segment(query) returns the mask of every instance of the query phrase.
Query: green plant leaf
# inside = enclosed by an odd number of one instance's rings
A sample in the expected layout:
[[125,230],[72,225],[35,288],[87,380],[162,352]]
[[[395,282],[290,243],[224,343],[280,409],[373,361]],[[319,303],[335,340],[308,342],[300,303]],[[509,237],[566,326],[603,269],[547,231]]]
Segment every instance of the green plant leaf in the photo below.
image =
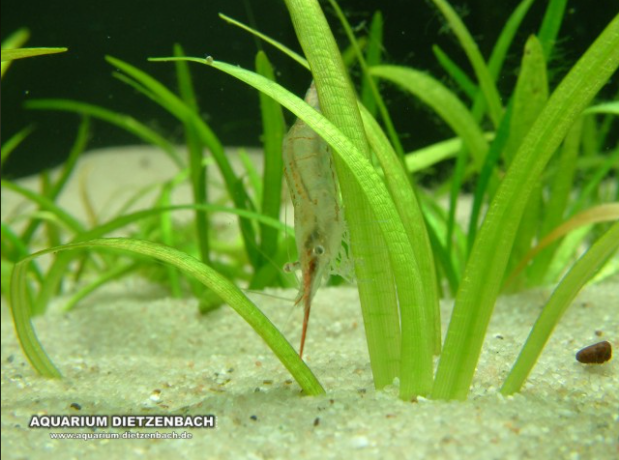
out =
[[551,0],[547,7],[539,33],[540,41],[543,47],[544,55],[546,61],[550,61],[553,49],[555,45],[561,24],[564,16],[567,0]]
[[[360,287],[363,313],[375,384],[379,388],[391,382],[397,372],[400,353],[396,344],[399,340],[398,321],[396,315],[397,307],[388,308],[395,300],[395,293],[389,288],[392,278],[386,270],[384,258],[371,263],[367,256],[364,260],[366,266],[373,265],[377,270],[356,276],[362,279],[372,279],[379,289],[373,292],[365,285]],[[405,187],[390,186],[390,190],[395,190],[404,195],[404,203],[415,202],[415,207],[411,208],[409,213],[418,217],[419,221],[405,227],[412,245],[416,252],[415,258],[420,261],[420,266],[427,267],[433,266],[432,255],[428,250],[428,236],[411,187],[406,178],[404,178]],[[434,281],[434,270],[421,270],[415,280],[424,280],[415,287],[421,291],[430,316],[434,316],[435,342],[433,348],[437,353],[440,348],[440,318],[437,301],[438,293]],[[381,161],[392,166],[391,172],[396,175],[403,174],[403,169],[391,163],[396,159],[391,157],[393,150],[384,137],[382,131],[360,103],[359,108],[364,119],[366,132],[376,151],[384,154]],[[404,378],[401,393],[402,399],[409,399],[415,390],[411,380],[416,373],[410,370],[414,359],[414,353],[410,348],[415,346],[409,340],[402,343],[406,362],[402,366]],[[316,39],[305,48],[326,56],[334,56],[338,52],[329,52],[322,47],[321,37],[330,35],[324,27],[321,32],[310,34]],[[266,40],[309,69],[308,62],[283,45],[268,38],[246,26],[240,26]],[[406,320],[402,322],[408,330],[413,322],[410,317],[415,315],[405,309]],[[381,251],[377,243],[368,246],[376,258]],[[338,67],[324,62],[316,66],[325,70]],[[314,18],[322,15],[307,11],[304,16]],[[363,225],[374,216],[360,218]],[[348,28],[353,46],[355,41],[352,31]],[[341,102],[333,105],[337,113],[337,107],[342,107]],[[375,87],[372,83],[373,92],[380,101]],[[422,383],[416,388],[423,388],[426,383]],[[344,20],[342,25],[346,28],[348,22]],[[347,209],[351,209],[351,203],[347,202]],[[363,56],[357,58],[363,64]],[[407,206],[399,206],[399,212]],[[377,276],[384,276],[384,282]],[[299,22],[305,24],[303,20]]]
[[8,181],[2,180],[1,183],[2,187],[10,190],[21,195],[39,205],[42,210],[50,211],[53,214],[58,217],[61,222],[69,229],[76,234],[83,233],[85,230],[82,224],[75,218],[67,212],[58,206],[52,201],[44,196],[36,193],[20,185]]
[[509,139],[504,149],[502,156],[507,166],[511,164],[514,154],[546,103],[548,98],[548,84],[546,72],[546,65],[541,44],[533,34],[528,39],[524,49],[520,70],[512,98],[513,103],[509,134]]
[[[488,62],[488,70],[495,83],[501,72],[507,53],[522,22],[534,0],[523,0],[514,10],[502,30],[494,46]],[[481,120],[485,107],[485,100],[482,92],[478,91],[477,96],[473,105],[472,112],[476,120]]]
[[477,168],[481,168],[488,149],[488,144],[479,126],[463,103],[448,89],[441,83],[426,73],[410,68],[398,66],[384,65],[371,68],[370,73],[375,76],[388,80],[418,98],[433,109],[454,131],[462,139],[464,144],[468,149]]
[[[285,129],[285,123],[282,109],[279,104],[263,94],[259,93],[263,130],[262,140],[264,148],[261,209],[262,213],[275,219],[279,219],[281,206],[283,171],[282,147]],[[258,289],[271,284],[278,274],[278,268],[267,259],[273,259],[278,251],[278,233],[274,228],[260,224],[260,252],[264,261],[256,271],[250,285],[250,289]],[[265,53],[261,51],[256,55],[256,72],[275,82],[275,73],[272,66]]]
[[34,129],[34,126],[28,126],[18,132],[12,136],[2,145],[1,154],[1,161],[0,165],[4,165],[4,163],[9,157],[12,152],[31,134]]
[[[385,105],[375,82],[369,72],[369,65],[367,64],[364,56],[352,29],[345,15],[335,0],[329,0],[329,2],[336,13],[350,42],[359,64],[363,73],[363,82],[371,93],[373,102],[377,107],[380,115],[390,139],[393,147],[400,157],[404,156],[404,151],[388,111]],[[372,59],[377,60],[381,57],[376,50],[367,50],[373,52]],[[376,43],[372,46],[380,51],[380,47]],[[378,26],[375,26],[374,34],[378,33]],[[374,36],[375,41],[379,37]],[[375,62],[376,66],[379,63]]]
[[619,203],[610,203],[593,207],[572,217],[547,233],[544,238],[539,241],[537,245],[530,250],[519,262],[505,282],[508,286],[527,265],[534,258],[549,245],[559,240],[564,236],[577,229],[583,226],[589,226],[595,223],[619,220]]
[[214,270],[196,259],[175,249],[146,241],[127,239],[112,238],[94,240],[51,248],[34,254],[15,265],[11,284],[12,300],[11,310],[17,333],[24,352],[35,369],[46,377],[60,377],[60,373],[46,354],[36,336],[30,318],[30,307],[25,296],[26,270],[30,261],[44,254],[82,249],[91,250],[98,249],[119,250],[150,257],[174,266],[188,275],[194,277],[228,303],[263,339],[308,395],[324,394],[324,390],[311,371],[299,357],[295,350],[262,312],[233,284]]
[[611,114],[619,117],[619,101],[614,101],[616,102],[611,102],[603,103],[590,107],[583,111],[583,115],[598,114]]
[[[427,303],[428,308],[434,308],[434,313],[430,316],[434,318],[434,341],[433,349],[435,354],[440,354],[441,338],[440,308],[438,298],[436,272],[429,232],[411,180],[401,163],[400,159],[390,144],[377,122],[363,106],[361,112],[369,142],[380,164],[385,176],[385,182],[391,195],[411,245],[415,250],[415,257],[419,266],[419,272],[416,276],[421,276],[419,289],[425,290],[421,296]],[[404,395],[408,399],[408,394]]]
[[454,61],[436,44],[432,48],[434,54],[441,65],[451,78],[455,81],[466,96],[473,100],[478,93],[478,87]]
[[38,56],[58,53],[65,52],[69,49],[66,48],[59,47],[57,48],[30,48],[8,49],[1,49],[1,58],[2,62],[6,62],[15,60],[20,59]]
[[[509,124],[509,136],[502,151],[502,156],[506,169],[512,163],[513,157],[526,135],[544,107],[548,98],[548,85],[544,55],[541,42],[532,34],[527,40],[515,89],[510,103]],[[521,258],[529,249],[532,241],[539,231],[539,226],[541,207],[543,200],[541,180],[529,199],[525,213],[529,218],[521,220],[511,257],[512,262]],[[558,176],[565,177],[565,184],[571,184],[572,177],[570,173],[572,163],[568,160],[565,165],[566,170]],[[546,209],[550,212],[556,212],[562,215],[564,209],[559,207],[555,208],[549,203]],[[559,197],[555,193],[555,200]]]
[[[90,122],[88,117],[84,117],[80,124],[76,138],[68,157],[64,163],[60,174],[54,183],[49,185],[43,192],[41,196],[46,198],[49,202],[54,203],[66,184],[74,170],[78,159],[86,148],[90,132]],[[29,244],[41,221],[37,219],[33,219],[22,233],[21,238],[24,244]],[[51,232],[51,227],[48,227],[48,233]]]
[[307,60],[305,58],[279,42],[240,22],[221,13],[218,16],[227,22],[236,26],[254,35],[275,47],[296,61],[302,66],[308,68]]
[[[205,145],[190,120],[183,120],[184,132],[189,155],[189,165],[193,199],[195,204],[206,204],[208,200],[208,188],[206,183],[207,173],[206,165],[203,161]],[[191,77],[189,67],[186,62],[178,61],[176,65],[176,71],[180,96],[187,106],[196,113],[200,112]],[[195,236],[200,253],[200,258],[206,265],[210,263],[209,235],[211,227],[208,214],[202,210],[195,210]],[[185,54],[181,46],[177,43],[174,47],[174,56],[181,56]]]
[[[398,276],[404,278],[402,289],[398,284],[398,294],[406,296],[412,295],[414,300],[408,300],[400,304],[412,309],[410,315],[415,317],[406,319],[414,322],[413,329],[419,332],[410,336],[417,346],[417,353],[422,354],[411,358],[420,360],[414,364],[419,366],[412,375],[422,375],[415,384],[426,386],[431,374],[434,311],[430,302],[418,297],[424,288],[418,284],[423,277],[419,275],[419,266],[412,254],[412,249],[393,203],[383,183],[366,157],[329,121],[299,98],[273,82],[241,68],[210,59],[184,58],[187,60],[208,65],[225,72],[243,81],[270,96],[307,123],[332,147],[361,188],[361,192],[369,202],[372,210],[371,221],[379,227],[384,235],[389,235],[386,242],[389,249],[383,252],[394,258],[391,266],[399,271]],[[375,284],[375,276],[372,272],[362,285]],[[163,61],[171,60],[175,58],[158,58],[152,60]],[[385,297],[376,300],[381,308]],[[379,315],[377,321],[384,321]],[[363,224],[368,225],[369,220]]]
[[528,199],[542,171],[576,119],[619,66],[619,15],[617,15],[569,72],[555,91],[523,141],[491,204],[474,246],[461,283],[439,365],[432,396],[441,399],[464,399],[468,393],[487,327],[502,281],[517,227]]
[[[6,38],[2,42],[1,46],[2,50],[19,48],[26,43],[30,36],[30,31],[26,28],[21,28],[16,31],[12,33]],[[10,66],[13,61],[9,61],[3,62],[1,64],[0,78],[3,78],[6,72]]]
[[[357,279],[364,281],[358,286],[375,386],[380,388],[389,383],[400,373],[400,396],[407,399],[414,394],[427,394],[431,385],[432,328],[431,315],[435,312],[419,298],[424,292],[411,286],[410,281],[419,270],[401,221],[393,222],[396,227],[389,231],[379,224],[380,232],[370,222],[381,221],[388,214],[396,220],[397,212],[385,187],[371,166],[369,148],[355,93],[334,37],[317,0],[286,0],[298,40],[308,60],[316,86],[322,112],[359,155],[355,164],[364,166],[362,176],[355,176],[346,160],[351,157],[351,150],[333,143],[318,131],[315,126],[302,117],[335,151],[334,161],[346,214]],[[406,340],[398,344],[392,329],[397,326],[398,303],[400,308],[401,328],[407,330],[414,328],[419,334],[408,335]],[[363,186],[376,182],[370,197]],[[398,245],[400,254],[394,255],[391,243]],[[411,347],[418,353],[412,357]],[[381,198],[372,203],[375,196]]]
[[[365,62],[368,67],[379,65],[381,61],[382,53],[383,37],[384,21],[381,11],[376,11],[373,16],[370,25],[368,36],[368,43],[365,55]],[[365,72],[366,78],[362,80],[360,96],[363,104],[374,118],[376,115],[376,101],[374,98],[374,90],[368,81],[369,75]]]
[[[583,120],[581,116],[570,129],[558,154],[557,163],[558,168],[552,180],[549,198],[546,203],[545,210],[539,231],[538,238],[544,238],[556,227],[562,222],[574,188],[574,181],[583,125]],[[548,272],[548,268],[558,245],[557,241],[541,253],[534,261],[533,265],[527,269],[527,284],[532,287],[543,283]],[[534,234],[525,245],[521,245],[518,253],[511,256],[517,261],[529,251]],[[540,201],[542,197],[540,189],[538,193]]]
[[598,240],[589,249],[576,263],[562,280],[543,309],[517,359],[501,389],[502,394],[509,395],[519,391],[538,359],[547,341],[558,322],[583,286],[588,282],[615,251],[619,248],[619,222],[617,222]]
[[[593,172],[590,179],[586,182],[582,188],[578,198],[575,202],[570,205],[570,214],[583,208],[585,204],[597,190],[600,185],[608,175],[610,171],[615,171],[619,170],[619,146],[614,149]],[[615,200],[619,201],[619,187],[616,187],[615,193],[616,195]]]
[[25,44],[30,37],[30,31],[26,28],[20,28],[8,36],[2,41],[1,46],[2,49],[12,49],[21,48],[23,44]]
[[[219,139],[198,113],[157,80],[138,68],[111,56],[107,56],[106,60],[122,72],[115,74],[116,77],[143,93],[167,110],[182,122],[191,124],[201,142],[208,147],[224,179],[227,191],[235,206],[242,209],[255,209],[254,205],[243,185],[241,178],[237,177]],[[244,247],[252,267],[257,268],[259,254],[256,249],[258,242],[251,223],[241,218],[239,223],[244,243]]]
[[89,104],[65,99],[41,99],[26,101],[25,106],[28,109],[43,110],[58,110],[78,113],[100,119],[119,127],[133,134],[147,143],[160,147],[171,159],[179,168],[184,168],[184,163],[173,145],[164,138],[131,116],[109,110]]
[[474,40],[461,19],[446,0],[432,0],[445,17],[465,52],[473,68],[478,81],[479,86],[485,98],[488,109],[489,115],[495,127],[498,127],[503,114],[502,113],[503,109],[501,103],[501,99],[489,70]]

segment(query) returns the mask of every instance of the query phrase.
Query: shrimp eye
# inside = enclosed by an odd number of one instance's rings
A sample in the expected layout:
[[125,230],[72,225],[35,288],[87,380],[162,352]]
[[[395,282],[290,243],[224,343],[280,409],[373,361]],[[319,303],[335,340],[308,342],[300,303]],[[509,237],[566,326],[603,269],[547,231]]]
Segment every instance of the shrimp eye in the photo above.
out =
[[319,256],[324,254],[325,252],[325,250],[323,246],[319,245],[317,246],[315,246],[313,250],[314,255]]

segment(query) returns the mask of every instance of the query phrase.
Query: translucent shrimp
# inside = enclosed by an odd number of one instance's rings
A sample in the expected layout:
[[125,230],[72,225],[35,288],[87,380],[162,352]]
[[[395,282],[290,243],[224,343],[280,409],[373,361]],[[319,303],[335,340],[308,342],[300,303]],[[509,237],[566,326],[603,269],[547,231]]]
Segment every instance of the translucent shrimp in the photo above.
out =
[[[286,135],[283,142],[284,171],[294,208],[294,226],[299,259],[295,266],[300,266],[302,273],[302,281],[295,305],[303,302],[304,316],[299,354],[302,359],[308,325],[312,299],[319,287],[322,278],[330,273],[330,266],[340,251],[345,226],[339,202],[338,189],[330,151],[325,141],[321,138],[302,120],[298,119]],[[320,112],[316,88],[312,82],[304,100]]]

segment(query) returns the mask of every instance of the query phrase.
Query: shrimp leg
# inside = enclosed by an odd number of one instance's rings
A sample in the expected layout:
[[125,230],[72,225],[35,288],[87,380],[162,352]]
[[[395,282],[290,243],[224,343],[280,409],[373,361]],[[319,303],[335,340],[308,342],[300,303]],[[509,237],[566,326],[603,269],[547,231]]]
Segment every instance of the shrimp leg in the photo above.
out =
[[[304,315],[299,355],[302,359],[309,320],[312,299],[319,287],[322,278],[328,274],[328,268],[340,249],[344,227],[343,218],[339,203],[337,183],[330,151],[328,145],[302,120],[298,119],[286,135],[283,142],[284,171],[294,208],[294,227],[300,267],[302,272],[302,283],[295,304],[303,303]],[[305,101],[320,112],[316,89],[313,82],[305,96]]]

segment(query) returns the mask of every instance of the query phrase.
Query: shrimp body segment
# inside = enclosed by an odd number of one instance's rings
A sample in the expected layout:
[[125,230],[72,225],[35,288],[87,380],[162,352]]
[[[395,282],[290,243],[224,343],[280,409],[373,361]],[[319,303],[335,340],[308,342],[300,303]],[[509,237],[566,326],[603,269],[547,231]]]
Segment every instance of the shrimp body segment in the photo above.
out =
[[[343,218],[339,203],[338,190],[331,154],[327,143],[299,118],[286,135],[283,142],[284,170],[294,209],[294,227],[300,267],[302,272],[302,282],[295,304],[303,303],[304,317],[299,355],[302,357],[309,319],[312,299],[320,285],[321,279],[329,273],[329,266],[340,250],[344,226]],[[319,111],[319,105],[315,87],[313,82],[305,97],[306,102]]]

